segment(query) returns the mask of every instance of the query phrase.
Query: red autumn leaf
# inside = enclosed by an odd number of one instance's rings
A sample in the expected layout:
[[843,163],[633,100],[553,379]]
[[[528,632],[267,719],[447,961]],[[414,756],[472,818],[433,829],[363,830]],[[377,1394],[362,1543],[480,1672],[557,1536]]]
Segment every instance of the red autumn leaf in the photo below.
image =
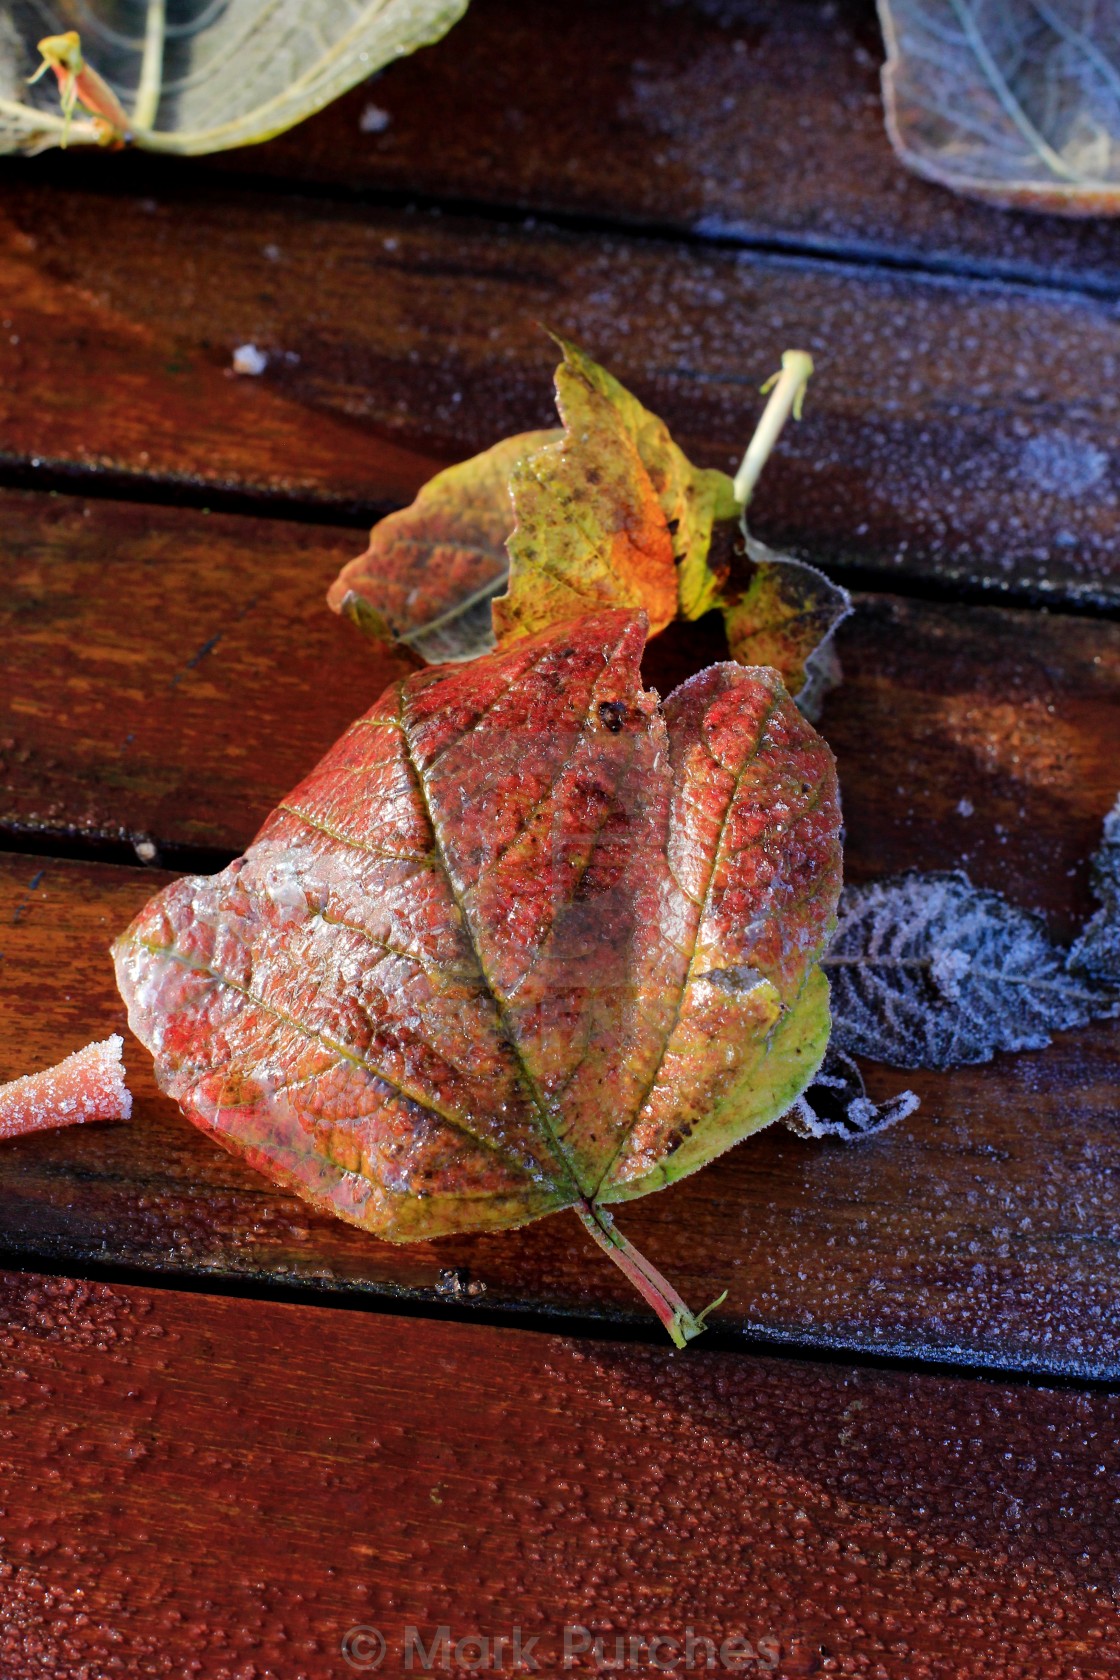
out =
[[470,663],[422,672],[392,686],[266,821],[248,853],[216,877],[182,878],[155,897],[115,945],[118,980],[133,1029],[154,1053],[158,1081],[209,1134],[315,1204],[395,1241],[507,1227],[572,1207],[682,1340],[701,1324],[616,1231],[606,1207],[672,1183],[788,1109],[819,1067],[828,1037],[827,985],[817,963],[833,923],[840,880],[839,816],[833,757],[770,671],[713,665],[660,703],[639,685],[645,619],[616,610],[569,623]]
[[51,1068],[0,1085],[0,1138],[7,1139],[83,1122],[130,1117],[132,1099],[125,1083],[121,1056],[124,1040],[116,1033],[104,1041],[92,1043]]

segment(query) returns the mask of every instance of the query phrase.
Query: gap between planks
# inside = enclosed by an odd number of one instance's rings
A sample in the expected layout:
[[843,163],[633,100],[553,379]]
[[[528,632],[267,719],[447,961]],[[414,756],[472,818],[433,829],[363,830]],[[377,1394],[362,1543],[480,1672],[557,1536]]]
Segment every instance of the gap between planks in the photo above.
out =
[[700,252],[726,252],[777,259],[855,274],[869,272],[936,282],[988,285],[998,289],[1058,298],[1073,297],[1115,301],[1120,293],[1120,281],[1070,270],[1051,276],[1032,268],[959,255],[939,255],[931,251],[898,251],[878,242],[678,224],[641,215],[597,213],[549,204],[540,207],[512,198],[485,198],[469,194],[357,185],[224,167],[219,172],[186,158],[149,158],[135,153],[115,179],[90,158],[63,166],[55,160],[8,160],[15,179],[25,170],[30,185],[48,184],[62,190],[122,199],[156,189],[164,200],[177,193],[188,199],[217,193],[251,200],[286,199],[382,211],[469,218],[507,232],[542,231],[639,241]]
[[[437,1294],[402,1288],[359,1289],[340,1280],[324,1280],[320,1286],[284,1282],[255,1275],[88,1261],[80,1263],[7,1249],[0,1243],[0,1270],[11,1275],[48,1277],[155,1291],[169,1295],[189,1295],[309,1307],[317,1311],[402,1318],[505,1330],[568,1340],[649,1348],[674,1358],[674,1349],[653,1318],[615,1316],[607,1309],[597,1314],[513,1303],[493,1308],[473,1301],[454,1302]],[[786,1363],[956,1379],[1054,1392],[1120,1394],[1120,1376],[1094,1375],[1043,1363],[1005,1362],[967,1350],[935,1356],[917,1351],[879,1351],[841,1337],[799,1338],[752,1329],[736,1330],[714,1319],[681,1356],[695,1350]]]

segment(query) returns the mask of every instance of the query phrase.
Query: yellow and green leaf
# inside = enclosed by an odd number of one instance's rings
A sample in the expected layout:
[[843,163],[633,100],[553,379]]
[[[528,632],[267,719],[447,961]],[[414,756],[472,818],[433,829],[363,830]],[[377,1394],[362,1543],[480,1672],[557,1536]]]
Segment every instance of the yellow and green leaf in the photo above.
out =
[[826,685],[824,651],[836,626],[849,610],[848,594],[813,568],[766,549],[750,537],[732,479],[720,470],[695,467],[673,439],[665,423],[576,345],[557,337],[563,356],[555,378],[562,431],[520,434],[436,476],[410,507],[375,526],[368,551],[344,569],[327,599],[374,639],[402,641],[430,663],[465,660],[584,614],[614,608],[644,611],[654,636],[675,619],[695,620],[714,609],[723,613],[731,658],[744,665],[772,665],[796,699],[806,704]]

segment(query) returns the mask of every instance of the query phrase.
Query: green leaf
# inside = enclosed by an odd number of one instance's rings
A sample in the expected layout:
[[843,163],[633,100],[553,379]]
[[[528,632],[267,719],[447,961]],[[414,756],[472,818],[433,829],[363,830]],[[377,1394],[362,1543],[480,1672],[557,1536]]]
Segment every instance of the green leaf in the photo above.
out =
[[393,685],[268,819],[247,854],[217,876],[179,879],[150,902],[115,946],[118,980],[133,1030],[154,1053],[159,1083],[200,1127],[283,1185],[376,1234],[399,1242],[515,1225],[573,1207],[679,1336],[701,1325],[615,1230],[605,1207],[669,1185],[789,1109],[821,1063],[829,1033],[828,988],[818,963],[833,921],[840,881],[839,811],[833,757],[771,672],[713,665],[659,704],[639,683],[646,628],[640,616],[618,611],[572,621],[470,663],[420,673]]
[[[713,528],[716,521],[737,522],[741,514],[730,477],[717,469],[695,468],[673,440],[666,424],[642,405],[614,376],[596,363],[576,345],[554,334],[565,358],[555,376],[561,414],[580,386],[599,395],[616,417],[618,425],[632,441],[661,510],[671,542],[677,573],[678,613],[686,619],[698,618],[717,604],[719,581],[707,566]],[[656,616],[650,613],[651,630],[657,631]]]
[[517,522],[508,540],[510,563],[508,592],[493,601],[493,628],[499,644],[581,615],[615,606],[646,611],[652,633],[662,630],[677,614],[677,582],[674,551],[667,520],[639,447],[633,413],[646,413],[625,391],[573,347],[561,342],[566,357],[556,374],[557,403],[564,426],[562,437],[518,461],[509,482]]

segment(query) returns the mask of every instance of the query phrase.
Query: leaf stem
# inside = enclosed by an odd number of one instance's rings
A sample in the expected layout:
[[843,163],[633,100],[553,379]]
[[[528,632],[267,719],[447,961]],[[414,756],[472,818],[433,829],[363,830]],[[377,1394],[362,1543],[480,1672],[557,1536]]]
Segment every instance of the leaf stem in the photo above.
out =
[[161,96],[166,23],[166,0],[149,0],[140,74],[132,116],[132,123],[135,128],[150,129],[155,121]]
[[699,1314],[694,1314],[672,1286],[618,1230],[610,1213],[591,1202],[583,1201],[574,1208],[585,1227],[599,1246],[604,1250],[653,1309],[678,1348],[682,1349],[704,1330],[706,1317],[726,1299],[727,1290]]
[[812,358],[806,351],[787,350],[782,354],[782,371],[772,376],[761,388],[763,393],[771,392],[770,398],[748,447],[734,480],[733,491],[736,500],[743,509],[747,506],[761,472],[791,412],[795,419],[800,420],[805,389],[813,370]]

